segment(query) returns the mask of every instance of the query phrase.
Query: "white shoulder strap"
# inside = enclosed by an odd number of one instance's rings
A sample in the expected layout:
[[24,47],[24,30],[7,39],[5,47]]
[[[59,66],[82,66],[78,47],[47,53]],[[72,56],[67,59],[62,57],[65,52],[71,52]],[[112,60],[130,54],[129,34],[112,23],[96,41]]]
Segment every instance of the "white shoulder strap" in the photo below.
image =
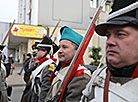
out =
[[50,59],[44,62],[39,66],[32,72],[32,89],[33,87],[35,78],[38,74],[39,73],[43,70],[42,69],[53,62],[54,62],[54,61]]
[[83,90],[82,94],[83,92],[82,100],[84,96],[89,97],[91,93],[92,89],[92,87],[94,84],[94,82],[96,78],[105,68],[104,66],[103,68],[99,68],[94,71],[89,82],[86,86],[87,87]]

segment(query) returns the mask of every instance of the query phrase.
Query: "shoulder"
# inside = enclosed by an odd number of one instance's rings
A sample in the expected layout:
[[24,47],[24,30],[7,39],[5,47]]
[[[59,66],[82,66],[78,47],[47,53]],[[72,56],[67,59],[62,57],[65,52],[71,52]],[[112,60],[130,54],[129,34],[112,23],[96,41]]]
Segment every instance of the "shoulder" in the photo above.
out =
[[86,75],[91,76],[92,72],[91,74],[91,70],[84,66],[79,66],[76,73],[75,77],[84,76]]
[[52,71],[53,73],[54,69],[55,71],[56,65],[55,63],[50,63],[52,64],[48,64],[47,67],[46,65],[43,71],[44,72],[48,71]]

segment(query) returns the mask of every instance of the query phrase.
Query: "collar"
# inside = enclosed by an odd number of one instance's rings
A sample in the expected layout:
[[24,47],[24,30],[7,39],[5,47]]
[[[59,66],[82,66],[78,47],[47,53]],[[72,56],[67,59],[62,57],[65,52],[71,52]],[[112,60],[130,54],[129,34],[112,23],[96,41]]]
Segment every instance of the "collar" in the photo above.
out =
[[111,65],[111,64],[107,62],[107,66],[109,71],[110,71],[111,75],[117,77],[126,77],[137,78],[138,76],[138,63],[136,63],[132,65],[120,68],[116,68]]
[[[61,64],[61,68],[63,68],[69,66],[72,60],[66,62],[63,64],[62,62]],[[84,64],[84,61],[82,57],[80,64]]]
[[51,58],[56,64],[57,60],[58,59],[54,58],[52,57],[54,56],[50,56],[50,60]]
[[72,60],[68,61],[64,63],[61,63],[61,68],[63,68],[69,66]]
[[45,57],[43,58],[41,58],[39,62],[37,63],[39,64],[41,64],[50,58]]
[[[38,63],[39,64],[41,64],[49,59],[49,58],[45,57],[43,59],[42,57]],[[51,58],[56,64],[57,60],[58,59],[51,57],[53,56],[50,56],[50,60]]]

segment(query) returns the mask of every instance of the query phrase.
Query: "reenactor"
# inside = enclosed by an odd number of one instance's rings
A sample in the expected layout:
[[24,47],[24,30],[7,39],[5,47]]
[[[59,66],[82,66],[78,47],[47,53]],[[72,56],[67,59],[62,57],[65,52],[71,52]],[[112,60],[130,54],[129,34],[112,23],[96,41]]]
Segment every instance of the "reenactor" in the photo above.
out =
[[32,73],[32,78],[30,86],[29,86],[31,90],[28,91],[30,92],[23,93],[23,95],[21,101],[22,102],[43,102],[50,88],[50,84],[51,85],[49,81],[51,75],[54,70],[55,70],[56,64],[57,59],[53,58],[53,55],[57,52],[58,48],[58,46],[46,35],[38,45],[37,43],[36,49],[37,49],[35,58],[40,61],[36,64],[38,64],[36,68]]
[[[67,71],[68,71],[69,66],[77,50],[83,38],[83,36],[74,31],[70,28],[66,26],[63,26],[60,31],[61,35],[59,47],[58,54],[59,63],[56,69],[52,75],[51,76],[50,81],[52,85],[51,84],[51,88],[46,98],[46,102],[57,102],[56,100],[52,100],[57,97],[56,94],[60,85],[63,80],[64,76],[65,76]],[[81,99],[82,91],[83,90],[90,79],[91,73],[87,68],[83,66],[84,63],[83,58],[82,58],[77,69],[76,73],[73,78],[69,83],[67,87],[64,95],[63,102],[77,102]]]
[[138,30],[138,0],[114,0],[112,8],[112,10],[109,15],[106,23],[98,24],[95,29],[98,35],[107,37],[106,44],[106,67],[97,69],[93,74],[91,79],[87,87],[83,92],[83,94],[81,102],[138,102],[138,87],[137,89],[138,81]]

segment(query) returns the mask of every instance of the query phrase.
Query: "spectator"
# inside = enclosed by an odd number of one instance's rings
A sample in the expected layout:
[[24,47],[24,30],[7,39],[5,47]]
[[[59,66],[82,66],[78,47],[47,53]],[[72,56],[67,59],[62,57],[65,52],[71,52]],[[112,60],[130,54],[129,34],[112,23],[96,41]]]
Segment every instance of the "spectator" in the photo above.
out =
[[27,53],[25,62],[23,67],[25,72],[24,75],[24,80],[27,84],[30,79],[30,75],[27,74],[31,73],[29,67],[30,60],[32,57],[30,53]]

